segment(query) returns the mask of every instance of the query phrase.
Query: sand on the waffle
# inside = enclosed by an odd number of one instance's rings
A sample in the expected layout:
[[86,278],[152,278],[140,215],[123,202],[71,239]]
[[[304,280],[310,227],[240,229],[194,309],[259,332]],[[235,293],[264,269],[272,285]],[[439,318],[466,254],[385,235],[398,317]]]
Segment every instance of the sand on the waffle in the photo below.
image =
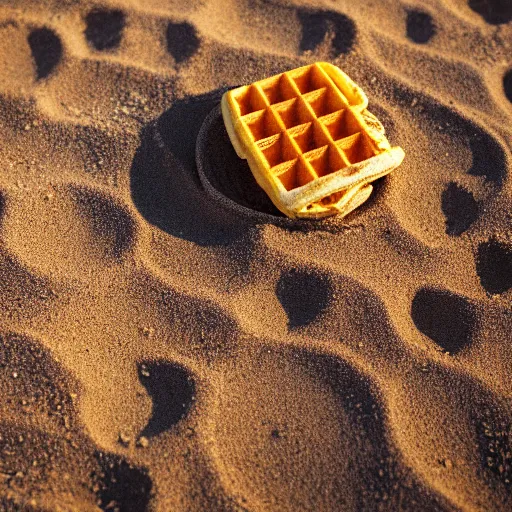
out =
[[[317,2],[226,0],[107,0],[103,1],[11,0],[0,5],[0,506],[1,510],[260,511],[460,510],[506,511],[512,508],[512,10],[507,0],[408,0]],[[246,164],[233,154],[217,108],[224,90],[316,61],[328,61],[341,67],[362,87],[393,144],[403,147],[407,156],[399,169],[377,183],[369,201],[346,218],[302,223],[282,218],[256,187]],[[199,179],[198,167],[209,176],[210,190]]]

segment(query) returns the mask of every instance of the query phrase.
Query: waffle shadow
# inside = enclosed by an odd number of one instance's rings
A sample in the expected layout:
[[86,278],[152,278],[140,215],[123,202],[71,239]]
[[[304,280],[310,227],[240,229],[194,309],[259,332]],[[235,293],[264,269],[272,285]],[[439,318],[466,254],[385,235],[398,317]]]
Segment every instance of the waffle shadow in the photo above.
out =
[[62,58],[63,50],[62,44],[60,38],[49,28],[43,27],[31,31],[28,37],[28,41],[35,64],[37,80],[41,80],[47,78],[54,70]]
[[299,45],[300,52],[315,51],[327,38],[332,39],[332,46],[331,57],[333,58],[340,54],[345,54],[350,52],[354,44],[357,32],[355,22],[343,14],[331,11],[325,11],[321,12],[302,9],[297,12],[302,29],[302,36]]
[[445,290],[423,288],[417,292],[412,302],[411,316],[417,329],[432,340],[444,350],[452,354],[456,354],[471,345],[472,338],[476,323],[476,315],[470,303],[463,297]]
[[94,9],[88,13],[85,20],[86,24],[85,36],[90,45],[95,49],[99,51],[103,51],[114,50],[119,47],[126,22],[124,13],[119,10],[98,9]]
[[314,272],[304,269],[292,269],[283,273],[280,277],[276,287],[276,293],[277,297],[288,317],[288,325],[290,329],[295,329],[307,326],[316,320],[328,307],[332,300],[333,289],[330,278],[325,274],[318,272]]
[[[136,207],[146,220],[169,234],[203,245],[228,245],[243,236],[248,230],[240,217],[212,203],[201,188],[197,172],[195,157],[196,139],[204,119],[213,108],[219,104],[224,89],[219,89],[210,93],[177,101],[153,123],[142,129],[141,142],[133,160],[130,173],[130,185],[132,197]],[[213,140],[208,140],[217,155],[226,148],[225,144],[221,149],[223,133],[217,132],[207,135]],[[225,161],[222,154],[218,169],[220,174],[232,164],[232,160]],[[225,131],[223,125],[219,130]]]
[[483,287],[488,293],[495,294],[501,294],[512,288],[512,246],[506,244],[495,239],[480,243],[478,248],[477,261],[476,265],[478,274]]
[[139,378],[151,397],[153,404],[152,415],[140,436],[153,437],[170,429],[186,416],[193,404],[195,392],[195,385],[191,375],[186,369],[176,364],[172,364],[161,361],[147,362],[139,364]]

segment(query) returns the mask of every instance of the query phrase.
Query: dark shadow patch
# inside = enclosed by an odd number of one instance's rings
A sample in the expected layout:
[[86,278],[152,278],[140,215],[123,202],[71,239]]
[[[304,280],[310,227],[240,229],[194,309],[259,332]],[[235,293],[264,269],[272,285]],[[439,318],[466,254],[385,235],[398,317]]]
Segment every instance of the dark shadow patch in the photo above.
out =
[[505,95],[510,102],[512,102],[512,69],[509,69],[504,76],[503,80],[503,84],[504,90]]
[[123,30],[125,26],[125,16],[123,12],[118,10],[94,9],[86,15],[86,26],[85,35],[90,45],[100,51],[113,50],[119,47],[121,40]]
[[411,316],[417,329],[436,343],[444,350],[454,354],[459,352],[471,344],[472,336],[476,321],[474,310],[466,299],[448,291],[424,288],[417,292],[412,302]]
[[327,308],[331,301],[333,292],[331,281],[327,275],[302,269],[292,269],[282,274],[276,286],[276,295],[288,317],[288,325],[290,329],[294,329],[306,326],[312,322]]
[[200,45],[200,41],[194,26],[186,22],[178,23],[169,22],[166,33],[167,47],[168,51],[177,63],[179,64],[191,58],[197,51]]
[[344,54],[349,53],[353,46],[357,32],[355,24],[352,20],[343,14],[330,11],[321,12],[306,10],[298,10],[298,17],[302,27],[302,36],[299,46],[300,52],[314,51],[327,39],[332,40],[332,53],[331,57],[335,57],[340,54]]
[[415,10],[408,10],[406,20],[406,33],[408,38],[412,41],[418,44],[424,44],[430,41],[430,39],[436,34],[436,28],[432,16],[426,12]]
[[97,484],[98,489],[96,493],[98,497],[99,505],[101,509],[106,511],[117,510],[124,512],[143,512],[149,509],[149,504],[151,496],[152,482],[146,470],[132,465],[129,462],[114,455],[102,452],[97,452],[96,457],[101,469],[99,475],[93,475],[93,479],[99,478]]
[[36,75],[38,80],[46,78],[50,75],[62,58],[63,50],[62,44],[60,38],[51,30],[47,28],[39,28],[31,31],[28,37],[28,41],[36,67]]
[[512,20],[512,3],[508,0],[469,0],[468,5],[472,10],[482,16],[487,23],[495,25],[507,23]]
[[478,217],[478,204],[474,198],[473,194],[454,182],[450,182],[442,193],[441,202],[442,210],[446,219],[446,234],[454,236],[459,236],[469,228]]
[[[208,94],[178,101],[156,121],[143,129],[141,135],[141,143],[135,155],[130,172],[132,198],[139,211],[147,221],[166,232],[202,245],[227,245],[243,236],[254,223],[248,225],[240,215],[236,215],[212,203],[202,189],[198,179],[195,158],[195,146],[198,133],[205,118],[214,106],[218,105],[224,89]],[[228,165],[241,165],[229,155],[228,160],[222,158],[215,170],[223,173]],[[213,139],[208,142],[218,153],[219,135],[222,139],[225,130],[222,125],[222,133],[208,134]],[[235,153],[230,144],[222,146],[228,151]]]
[[193,403],[195,391],[195,385],[191,375],[187,370],[179,365],[159,361],[141,363],[138,368],[140,381],[144,385],[152,399],[153,406],[152,415],[147,424],[140,436],[152,437],[168,430],[178,423],[189,411]]
[[494,239],[479,244],[476,265],[477,271],[482,285],[487,292],[493,294],[500,294],[512,288],[512,246],[506,244]]
[[90,224],[91,229],[97,234],[103,246],[106,256],[120,259],[134,246],[136,235],[136,227],[135,222],[131,216],[130,212],[117,203],[111,198],[103,196],[95,191],[88,190],[88,188],[72,187],[70,191],[82,216],[85,217]]

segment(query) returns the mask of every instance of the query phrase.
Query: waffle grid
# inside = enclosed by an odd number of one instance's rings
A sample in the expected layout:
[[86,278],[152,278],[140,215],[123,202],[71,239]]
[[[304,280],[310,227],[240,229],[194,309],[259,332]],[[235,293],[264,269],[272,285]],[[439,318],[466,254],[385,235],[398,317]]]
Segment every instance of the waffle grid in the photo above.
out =
[[377,148],[366,134],[364,121],[328,75],[320,66],[314,64],[305,69],[301,68],[254,83],[240,92],[235,99],[240,108],[242,125],[250,135],[274,179],[278,179],[288,191],[306,184],[320,177],[340,170],[378,154]]

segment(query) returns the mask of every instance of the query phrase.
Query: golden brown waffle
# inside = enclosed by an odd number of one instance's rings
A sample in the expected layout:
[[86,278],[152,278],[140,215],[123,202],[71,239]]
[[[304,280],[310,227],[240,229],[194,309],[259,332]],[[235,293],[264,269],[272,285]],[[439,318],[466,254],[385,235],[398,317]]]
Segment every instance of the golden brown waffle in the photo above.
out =
[[403,161],[404,153],[401,148],[390,146],[380,122],[366,110],[368,100],[363,91],[340,69],[328,63],[317,63],[299,68],[226,92],[222,99],[222,110],[224,122],[231,141],[239,157],[246,159],[255,178],[277,207],[289,217],[319,218],[339,213],[345,215],[367,200],[372,190],[371,182],[389,173]]

